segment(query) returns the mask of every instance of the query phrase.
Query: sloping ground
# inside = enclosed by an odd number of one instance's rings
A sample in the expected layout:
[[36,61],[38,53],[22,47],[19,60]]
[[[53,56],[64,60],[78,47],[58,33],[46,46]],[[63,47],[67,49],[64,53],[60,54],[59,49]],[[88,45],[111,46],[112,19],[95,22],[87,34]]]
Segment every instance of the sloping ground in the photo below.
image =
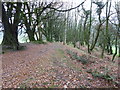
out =
[[[97,87],[95,88],[108,87],[118,87],[118,85],[116,85],[117,80],[118,81],[117,77],[118,73],[117,58],[116,61],[114,63],[109,60],[111,59],[107,58],[103,59],[99,59],[98,57],[92,55],[92,56],[88,54],[84,51],[76,49],[70,48],[72,47],[65,45],[60,44],[62,43],[57,43],[39,44],[34,44],[28,43],[30,44],[26,44],[27,48],[27,49],[22,51],[10,52],[3,54],[2,64],[3,72],[2,76],[3,82],[3,88],[22,88],[26,87],[37,88],[63,88],[92,88]],[[68,54],[67,55],[66,49],[77,53],[77,55],[82,56],[84,56],[89,60],[93,61],[95,63],[81,64],[83,63],[76,61],[78,60],[72,60]],[[113,78],[113,80],[106,80],[102,78],[96,77],[94,77],[93,72],[91,75],[90,70],[95,71],[102,73],[106,72],[110,74]]]

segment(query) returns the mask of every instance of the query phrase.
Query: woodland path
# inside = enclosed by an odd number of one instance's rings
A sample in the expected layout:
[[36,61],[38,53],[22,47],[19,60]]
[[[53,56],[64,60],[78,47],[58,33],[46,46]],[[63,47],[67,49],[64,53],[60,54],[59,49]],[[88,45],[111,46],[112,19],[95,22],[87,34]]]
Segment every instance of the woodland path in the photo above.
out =
[[[90,88],[97,87],[114,87],[114,85],[108,83],[102,79],[94,79],[91,74],[87,73],[86,70],[89,70],[86,67],[92,68],[94,66],[87,65],[89,66],[82,66],[82,64],[79,64],[75,61],[70,60],[69,56],[66,55],[65,50],[66,48],[70,48],[66,46],[61,44],[62,43],[54,43],[40,44],[36,44],[28,43],[26,44],[25,44],[27,48],[25,50],[8,52],[2,55],[2,64],[3,72],[2,76],[3,84],[3,88],[22,88],[26,87],[37,88],[57,88],[55,87],[62,88],[77,88],[92,87]],[[117,68],[117,66],[115,69],[116,72]]]

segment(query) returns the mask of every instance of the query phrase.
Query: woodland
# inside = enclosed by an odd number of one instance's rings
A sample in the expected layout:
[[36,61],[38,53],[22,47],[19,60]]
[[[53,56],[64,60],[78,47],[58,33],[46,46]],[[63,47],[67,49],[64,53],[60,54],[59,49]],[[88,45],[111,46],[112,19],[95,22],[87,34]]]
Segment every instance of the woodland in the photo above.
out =
[[[75,3],[61,1],[57,0],[45,1],[40,0],[32,1],[22,1],[17,2],[0,2],[1,6],[2,15],[0,18],[0,30],[3,34],[3,39],[1,44],[2,50],[0,53],[0,55],[2,62],[2,88],[118,88],[120,85],[119,79],[120,81],[119,69],[120,61],[120,1],[110,0],[102,1],[104,0],[89,0],[89,3],[86,8],[85,4],[88,0],[81,0],[81,3],[73,4]],[[25,43],[20,43],[19,36],[23,35],[22,39]]]

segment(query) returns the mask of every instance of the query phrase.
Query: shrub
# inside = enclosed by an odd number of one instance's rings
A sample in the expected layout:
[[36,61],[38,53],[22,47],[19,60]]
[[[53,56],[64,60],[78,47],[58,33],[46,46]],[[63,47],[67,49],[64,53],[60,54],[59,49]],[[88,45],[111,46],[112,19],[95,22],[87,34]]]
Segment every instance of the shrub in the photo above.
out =
[[110,75],[107,73],[108,74],[97,72],[98,71],[94,71],[90,73],[93,75],[91,76],[95,77],[102,78],[106,80],[113,80],[114,78]]
[[67,54],[69,54],[71,59],[79,61],[83,64],[87,64],[88,62],[88,60],[81,56],[78,56],[77,53],[73,52],[69,50],[66,50]]
[[77,53],[73,52],[72,52],[72,59],[74,60],[78,58]]
[[83,64],[87,64],[88,62],[88,60],[83,58],[84,57],[80,56],[76,59],[79,61]]

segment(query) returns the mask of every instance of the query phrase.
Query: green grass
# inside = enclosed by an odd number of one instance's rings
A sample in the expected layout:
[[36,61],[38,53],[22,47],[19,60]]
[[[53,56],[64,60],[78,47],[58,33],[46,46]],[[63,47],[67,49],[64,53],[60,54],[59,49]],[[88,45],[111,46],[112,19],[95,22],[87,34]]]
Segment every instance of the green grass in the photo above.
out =
[[47,44],[47,42],[41,41],[32,41],[32,43],[39,44]]
[[43,85],[48,85],[50,83],[48,82],[44,82]]

